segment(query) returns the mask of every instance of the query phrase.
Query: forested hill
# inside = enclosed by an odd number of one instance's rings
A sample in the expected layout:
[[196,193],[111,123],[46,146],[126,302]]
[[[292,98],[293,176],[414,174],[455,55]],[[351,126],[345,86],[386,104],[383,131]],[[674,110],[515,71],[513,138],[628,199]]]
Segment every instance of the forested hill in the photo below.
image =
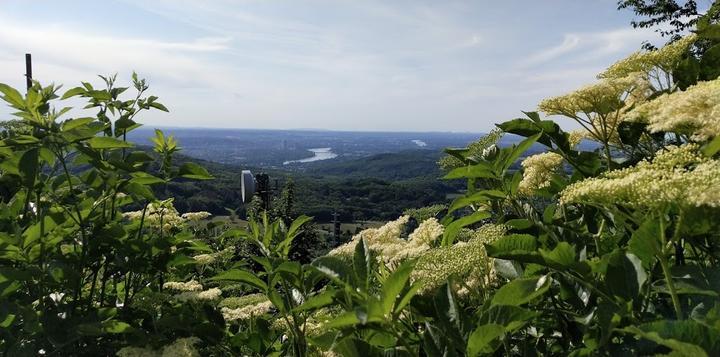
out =
[[391,153],[384,153],[349,161],[326,160],[306,164],[301,170],[314,175],[324,175],[361,178],[376,178],[390,180],[400,180],[424,177],[425,178],[437,178],[442,174],[437,164],[442,155],[441,151],[417,149]]
[[[451,183],[440,179],[441,173],[437,166],[437,160],[442,153],[429,150],[411,150],[397,153],[383,154],[352,160],[335,162],[331,161],[312,163],[305,171],[264,170],[269,176],[274,187],[277,179],[278,194],[288,180],[292,179],[295,185],[296,211],[315,217],[319,221],[329,221],[336,210],[343,221],[358,220],[386,220],[396,218],[405,209],[447,202],[447,195],[458,191]],[[206,168],[216,179],[205,181],[183,181],[171,183],[159,193],[164,196],[175,197],[175,206],[180,211],[208,211],[215,215],[227,215],[227,208],[235,210],[242,216],[245,210],[241,202],[239,175],[244,168],[257,173],[262,169],[205,161],[178,155],[175,162],[195,161]]]

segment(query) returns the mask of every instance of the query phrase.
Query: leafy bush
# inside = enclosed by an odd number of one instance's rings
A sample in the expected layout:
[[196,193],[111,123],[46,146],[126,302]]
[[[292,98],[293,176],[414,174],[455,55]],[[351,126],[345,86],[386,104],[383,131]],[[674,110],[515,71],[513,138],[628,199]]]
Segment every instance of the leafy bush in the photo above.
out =
[[[175,179],[203,180],[212,178],[198,164],[173,162],[179,144],[158,130],[153,155],[134,150],[124,135],[139,125],[133,120],[143,109],[167,110],[154,96],[144,96],[148,85],[133,74],[134,99],[119,98],[128,88],[116,87],[114,77],[104,77],[105,89],[96,89],[88,83],[65,92],[61,100],[79,95],[98,111],[94,117],[60,120],[69,109],[54,109],[57,87],[34,85],[25,96],[3,84],[0,91],[22,120],[6,129],[0,142],[2,196],[0,211],[0,348],[5,355],[296,355],[378,356],[383,355],[638,355],[661,354],[705,356],[720,355],[720,125],[720,81],[718,77],[718,25],[712,22],[720,10],[717,4],[698,22],[698,33],[654,53],[636,53],[602,73],[598,83],[540,103],[541,111],[576,121],[585,130],[569,133],[536,112],[497,125],[504,132],[525,137],[519,144],[502,148],[491,146],[499,132],[467,149],[448,149],[446,180],[465,180],[468,192],[447,205],[407,211],[418,222],[408,229],[409,216],[360,232],[349,242],[308,263],[296,241],[309,230],[310,217],[291,218],[293,195],[289,187],[277,220],[260,210],[246,227],[206,222],[207,213],[177,214],[172,199],[156,200],[150,186],[162,187]],[[512,169],[528,149],[538,143],[548,150],[522,160],[519,171]],[[580,139],[597,142],[597,151],[578,150]],[[154,176],[146,170],[153,163],[159,168]]]

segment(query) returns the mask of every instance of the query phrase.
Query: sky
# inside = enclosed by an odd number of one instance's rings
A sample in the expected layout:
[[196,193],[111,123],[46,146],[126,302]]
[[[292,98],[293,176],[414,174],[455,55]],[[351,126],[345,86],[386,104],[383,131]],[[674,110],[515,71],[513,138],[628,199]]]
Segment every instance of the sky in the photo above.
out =
[[[118,73],[119,83],[128,84],[133,70],[149,81],[151,93],[170,109],[170,113],[148,112],[137,118],[141,122],[153,126],[236,128],[486,132],[499,122],[522,116],[521,111],[535,110],[538,102],[547,97],[562,94],[594,81],[596,74],[617,60],[639,49],[643,41],[659,42],[657,33],[629,26],[634,15],[629,10],[617,11],[616,0],[508,0],[504,1],[302,0],[114,0],[110,1],[0,0],[0,82],[24,89],[24,53],[32,53],[34,78],[45,84],[53,82],[70,89],[85,80],[100,86],[99,74]],[[9,108],[0,108],[0,118],[9,117]],[[82,115],[76,110],[69,115]]]

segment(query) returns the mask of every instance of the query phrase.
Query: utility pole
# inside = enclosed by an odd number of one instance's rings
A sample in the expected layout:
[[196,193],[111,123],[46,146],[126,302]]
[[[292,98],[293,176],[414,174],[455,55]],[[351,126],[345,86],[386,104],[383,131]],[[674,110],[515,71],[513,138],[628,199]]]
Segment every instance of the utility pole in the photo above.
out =
[[25,56],[26,70],[26,75],[25,73],[26,79],[26,83],[27,89],[29,92],[29,90],[32,86],[32,65],[31,54],[26,52]]
[[340,242],[341,225],[340,221],[338,219],[339,214],[336,211],[332,213],[333,218],[334,232],[334,236],[335,242]]

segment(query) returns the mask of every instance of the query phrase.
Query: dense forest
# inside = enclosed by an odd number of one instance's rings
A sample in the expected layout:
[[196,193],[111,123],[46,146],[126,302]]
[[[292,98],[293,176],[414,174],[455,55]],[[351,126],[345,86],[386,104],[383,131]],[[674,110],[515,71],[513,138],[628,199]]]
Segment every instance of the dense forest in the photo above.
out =
[[[442,153],[422,150],[414,150],[398,153],[381,154],[355,160],[336,162],[319,162],[309,166],[306,172],[284,171],[273,169],[263,171],[270,175],[272,186],[275,190],[274,197],[278,197],[287,181],[292,180],[295,186],[296,210],[314,217],[317,221],[326,222],[332,220],[332,213],[337,212],[341,221],[368,220],[387,220],[401,215],[405,209],[422,207],[447,202],[448,195],[457,193],[463,188],[461,184],[441,180],[442,172],[437,163]],[[245,217],[245,209],[240,196],[240,183],[238,179],[243,168],[236,166],[202,161],[178,155],[177,163],[193,160],[203,164],[216,179],[209,181],[196,181],[186,180],[170,183],[166,187],[158,188],[160,196],[175,197],[175,206],[180,212],[207,211],[215,215],[227,215],[227,209],[237,210],[238,214]],[[263,172],[260,168],[251,170],[256,173]]]

